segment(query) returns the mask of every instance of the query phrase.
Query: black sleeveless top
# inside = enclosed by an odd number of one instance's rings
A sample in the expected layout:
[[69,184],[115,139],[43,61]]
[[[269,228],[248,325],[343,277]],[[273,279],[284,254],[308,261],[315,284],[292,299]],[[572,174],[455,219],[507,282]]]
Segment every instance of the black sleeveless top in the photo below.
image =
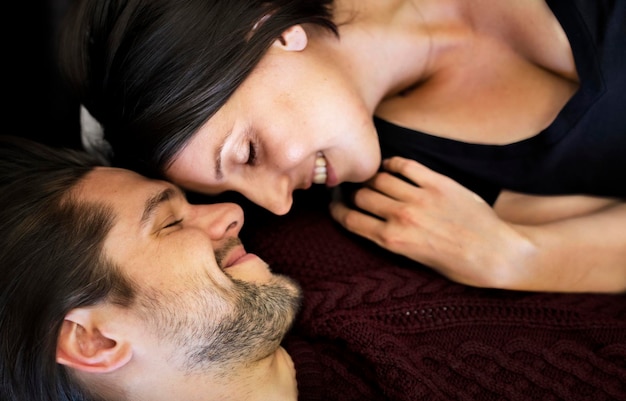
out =
[[437,171],[449,176],[475,192],[492,205],[501,190],[506,189],[529,194],[583,194],[626,198],[626,0],[549,0],[547,3],[564,29],[571,45],[580,81],[579,89],[564,107],[550,126],[533,137],[507,145],[488,145],[467,143],[426,134],[395,125],[376,117],[374,121],[378,131],[383,158],[396,155],[414,159]]

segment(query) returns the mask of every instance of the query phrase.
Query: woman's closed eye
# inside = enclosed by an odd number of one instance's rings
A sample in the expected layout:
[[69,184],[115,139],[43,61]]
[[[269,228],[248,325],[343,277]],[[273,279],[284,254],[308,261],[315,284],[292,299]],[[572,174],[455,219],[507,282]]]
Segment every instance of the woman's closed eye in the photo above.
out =
[[257,146],[255,142],[253,141],[249,141],[248,144],[248,156],[246,162],[247,165],[253,166],[256,164],[257,160]]

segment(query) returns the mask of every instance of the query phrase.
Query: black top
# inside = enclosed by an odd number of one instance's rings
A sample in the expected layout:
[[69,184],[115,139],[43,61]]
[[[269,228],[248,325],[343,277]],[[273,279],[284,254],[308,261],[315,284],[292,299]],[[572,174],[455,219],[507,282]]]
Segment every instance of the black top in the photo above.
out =
[[507,145],[488,145],[468,143],[435,136],[404,128],[375,117],[375,122],[379,135],[383,157],[397,155],[417,160],[431,168],[449,176],[475,192],[492,205],[502,188],[530,194],[586,194],[602,196],[626,197],[626,1],[606,0],[549,0],[547,3],[561,24],[570,42],[580,81],[579,89],[564,107],[550,126],[533,137]]

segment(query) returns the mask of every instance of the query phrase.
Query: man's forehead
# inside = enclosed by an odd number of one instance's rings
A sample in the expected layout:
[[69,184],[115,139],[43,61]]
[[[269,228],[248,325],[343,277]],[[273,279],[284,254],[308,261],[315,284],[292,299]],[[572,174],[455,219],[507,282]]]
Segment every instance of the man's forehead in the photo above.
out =
[[79,201],[93,202],[111,208],[113,215],[113,225],[105,241],[105,248],[110,257],[122,261],[128,259],[128,255],[132,253],[142,235],[143,228],[142,221],[147,205],[160,193],[169,189],[173,186],[166,182],[149,179],[129,170],[109,167],[98,167],[88,174],[77,189]]
[[[135,194],[139,195],[143,186],[149,186],[151,181],[140,175],[129,170],[119,168],[107,167],[97,167],[84,178],[79,189],[83,191],[85,196],[93,195],[106,196],[104,195],[123,196],[129,196]],[[134,187],[132,192],[127,190]]]
[[104,167],[98,167],[89,173],[76,188],[78,198],[85,201],[103,203],[112,207],[119,218],[124,215],[128,216],[137,214],[141,215],[144,202],[157,191],[168,186],[164,183],[159,181],[148,179],[132,171],[118,168]]
[[181,189],[167,182],[147,178],[132,171],[118,168],[103,167],[96,169],[86,176],[80,188],[78,188],[80,198],[87,201],[93,201],[103,203],[113,207],[116,215],[123,220],[130,219],[140,225],[145,225],[154,214],[160,205],[175,197],[185,197]]

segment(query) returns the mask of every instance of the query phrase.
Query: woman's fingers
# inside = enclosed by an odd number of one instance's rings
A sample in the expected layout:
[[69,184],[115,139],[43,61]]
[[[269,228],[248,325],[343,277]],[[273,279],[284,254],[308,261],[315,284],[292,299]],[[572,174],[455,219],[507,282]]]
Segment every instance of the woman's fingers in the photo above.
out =
[[332,202],[330,206],[330,211],[333,218],[349,231],[374,241],[374,234],[381,231],[384,227],[384,223],[381,219],[367,214],[361,211],[347,207],[343,202]]
[[450,179],[430,169],[417,161],[400,157],[392,157],[392,158],[384,160],[382,165],[384,170],[390,173],[404,177],[416,185],[424,187],[430,186],[435,180],[439,180],[443,178]]

